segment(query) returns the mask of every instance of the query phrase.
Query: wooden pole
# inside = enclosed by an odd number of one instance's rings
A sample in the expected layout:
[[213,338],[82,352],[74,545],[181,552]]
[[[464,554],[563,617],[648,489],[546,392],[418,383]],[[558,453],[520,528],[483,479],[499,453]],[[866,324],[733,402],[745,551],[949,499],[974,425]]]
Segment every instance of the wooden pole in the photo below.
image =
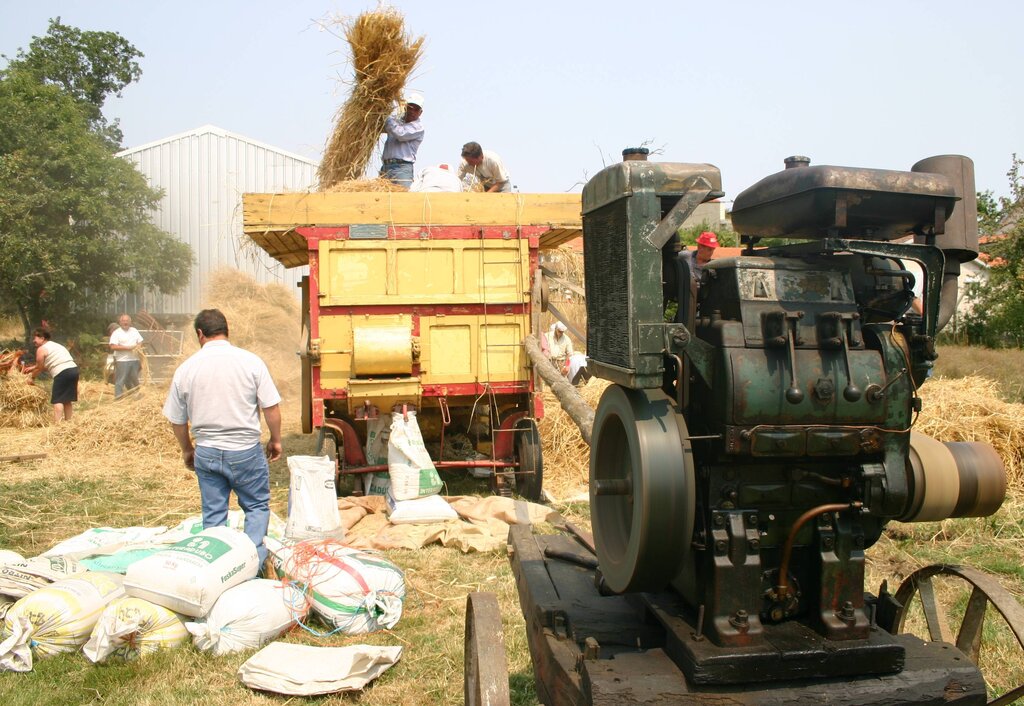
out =
[[585,442],[589,445],[591,441],[591,435],[595,414],[594,410],[580,395],[577,390],[555,367],[541,349],[540,344],[536,336],[532,334],[525,337],[523,342],[526,351],[541,377],[548,385],[560,403],[562,408],[578,427]]

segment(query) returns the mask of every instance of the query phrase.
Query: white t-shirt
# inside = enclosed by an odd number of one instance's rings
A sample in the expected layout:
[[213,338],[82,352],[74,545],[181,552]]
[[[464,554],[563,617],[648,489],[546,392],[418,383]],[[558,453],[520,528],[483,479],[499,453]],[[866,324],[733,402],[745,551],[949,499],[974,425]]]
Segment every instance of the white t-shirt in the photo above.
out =
[[[126,331],[120,326],[110,334],[109,340],[109,344],[135,347],[143,342],[143,338],[136,328],[130,326]],[[135,361],[139,360],[137,353],[133,350],[113,350],[112,352],[115,362]]]
[[505,182],[500,191],[505,192],[511,192],[511,182],[509,174],[498,155],[487,150],[482,150],[483,161],[478,165],[474,166],[462,159],[459,171],[459,180],[464,179],[467,174],[473,174],[482,184],[485,191],[489,189],[496,183]]
[[556,339],[555,334],[552,332],[548,334],[549,357],[553,360],[562,363],[567,360],[573,355],[574,351],[572,343],[568,335],[563,332],[560,338]]
[[71,368],[77,367],[68,349],[62,345],[50,340],[37,348],[37,353],[41,351],[44,355],[44,366],[51,377],[55,377],[60,373]]
[[462,191],[462,185],[458,177],[454,173],[439,167],[425,167],[409,188],[409,192],[458,192]]
[[188,358],[175,372],[163,410],[164,416],[173,424],[190,423],[196,445],[224,450],[242,450],[260,443],[261,431],[258,411],[279,404],[281,397],[264,362],[255,354],[232,345],[226,340],[210,340],[197,352]]

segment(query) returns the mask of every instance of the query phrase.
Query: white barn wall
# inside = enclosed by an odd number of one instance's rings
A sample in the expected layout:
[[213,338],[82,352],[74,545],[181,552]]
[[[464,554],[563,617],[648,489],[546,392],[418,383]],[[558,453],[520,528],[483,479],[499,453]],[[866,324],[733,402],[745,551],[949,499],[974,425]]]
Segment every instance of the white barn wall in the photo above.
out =
[[162,321],[188,319],[202,308],[204,288],[211,272],[226,265],[251,274],[261,283],[278,282],[298,294],[297,283],[309,271],[307,267],[286,269],[247,241],[242,232],[241,196],[246,192],[305,191],[315,187],[317,164],[313,161],[211,126],[204,127],[121,152],[117,155],[132,161],[153,187],[164,190],[164,196],[152,219],[155,225],[191,246],[195,259],[190,283],[177,295],[161,295],[151,292],[122,296],[115,304],[115,310],[132,312],[145,309]]

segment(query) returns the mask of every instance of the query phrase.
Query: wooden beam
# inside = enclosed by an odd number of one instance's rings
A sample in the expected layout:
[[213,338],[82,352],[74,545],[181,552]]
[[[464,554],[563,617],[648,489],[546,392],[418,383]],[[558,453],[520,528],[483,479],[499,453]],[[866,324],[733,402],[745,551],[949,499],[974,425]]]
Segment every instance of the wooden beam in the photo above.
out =
[[27,460],[39,459],[47,457],[47,453],[28,453],[26,454],[20,454],[0,456],[0,462],[17,462]]
[[558,194],[510,193],[506,194],[423,192],[314,192],[316,193],[243,194],[243,228],[246,233],[255,234],[269,230],[285,231],[298,226],[333,226],[357,224],[423,225],[551,225],[569,229],[581,227],[581,194],[562,193]]

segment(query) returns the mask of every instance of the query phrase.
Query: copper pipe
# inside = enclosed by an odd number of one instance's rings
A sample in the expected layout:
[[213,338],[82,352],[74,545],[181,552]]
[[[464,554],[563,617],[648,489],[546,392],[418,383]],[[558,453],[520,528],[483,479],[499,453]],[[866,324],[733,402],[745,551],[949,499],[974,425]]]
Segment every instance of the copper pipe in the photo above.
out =
[[778,601],[785,598],[788,592],[788,567],[790,562],[793,546],[798,532],[807,521],[819,515],[829,512],[837,512],[849,509],[858,509],[864,504],[858,500],[848,503],[837,503],[825,504],[811,509],[802,514],[793,525],[784,546],[782,558],[779,569],[779,577],[776,589]]

